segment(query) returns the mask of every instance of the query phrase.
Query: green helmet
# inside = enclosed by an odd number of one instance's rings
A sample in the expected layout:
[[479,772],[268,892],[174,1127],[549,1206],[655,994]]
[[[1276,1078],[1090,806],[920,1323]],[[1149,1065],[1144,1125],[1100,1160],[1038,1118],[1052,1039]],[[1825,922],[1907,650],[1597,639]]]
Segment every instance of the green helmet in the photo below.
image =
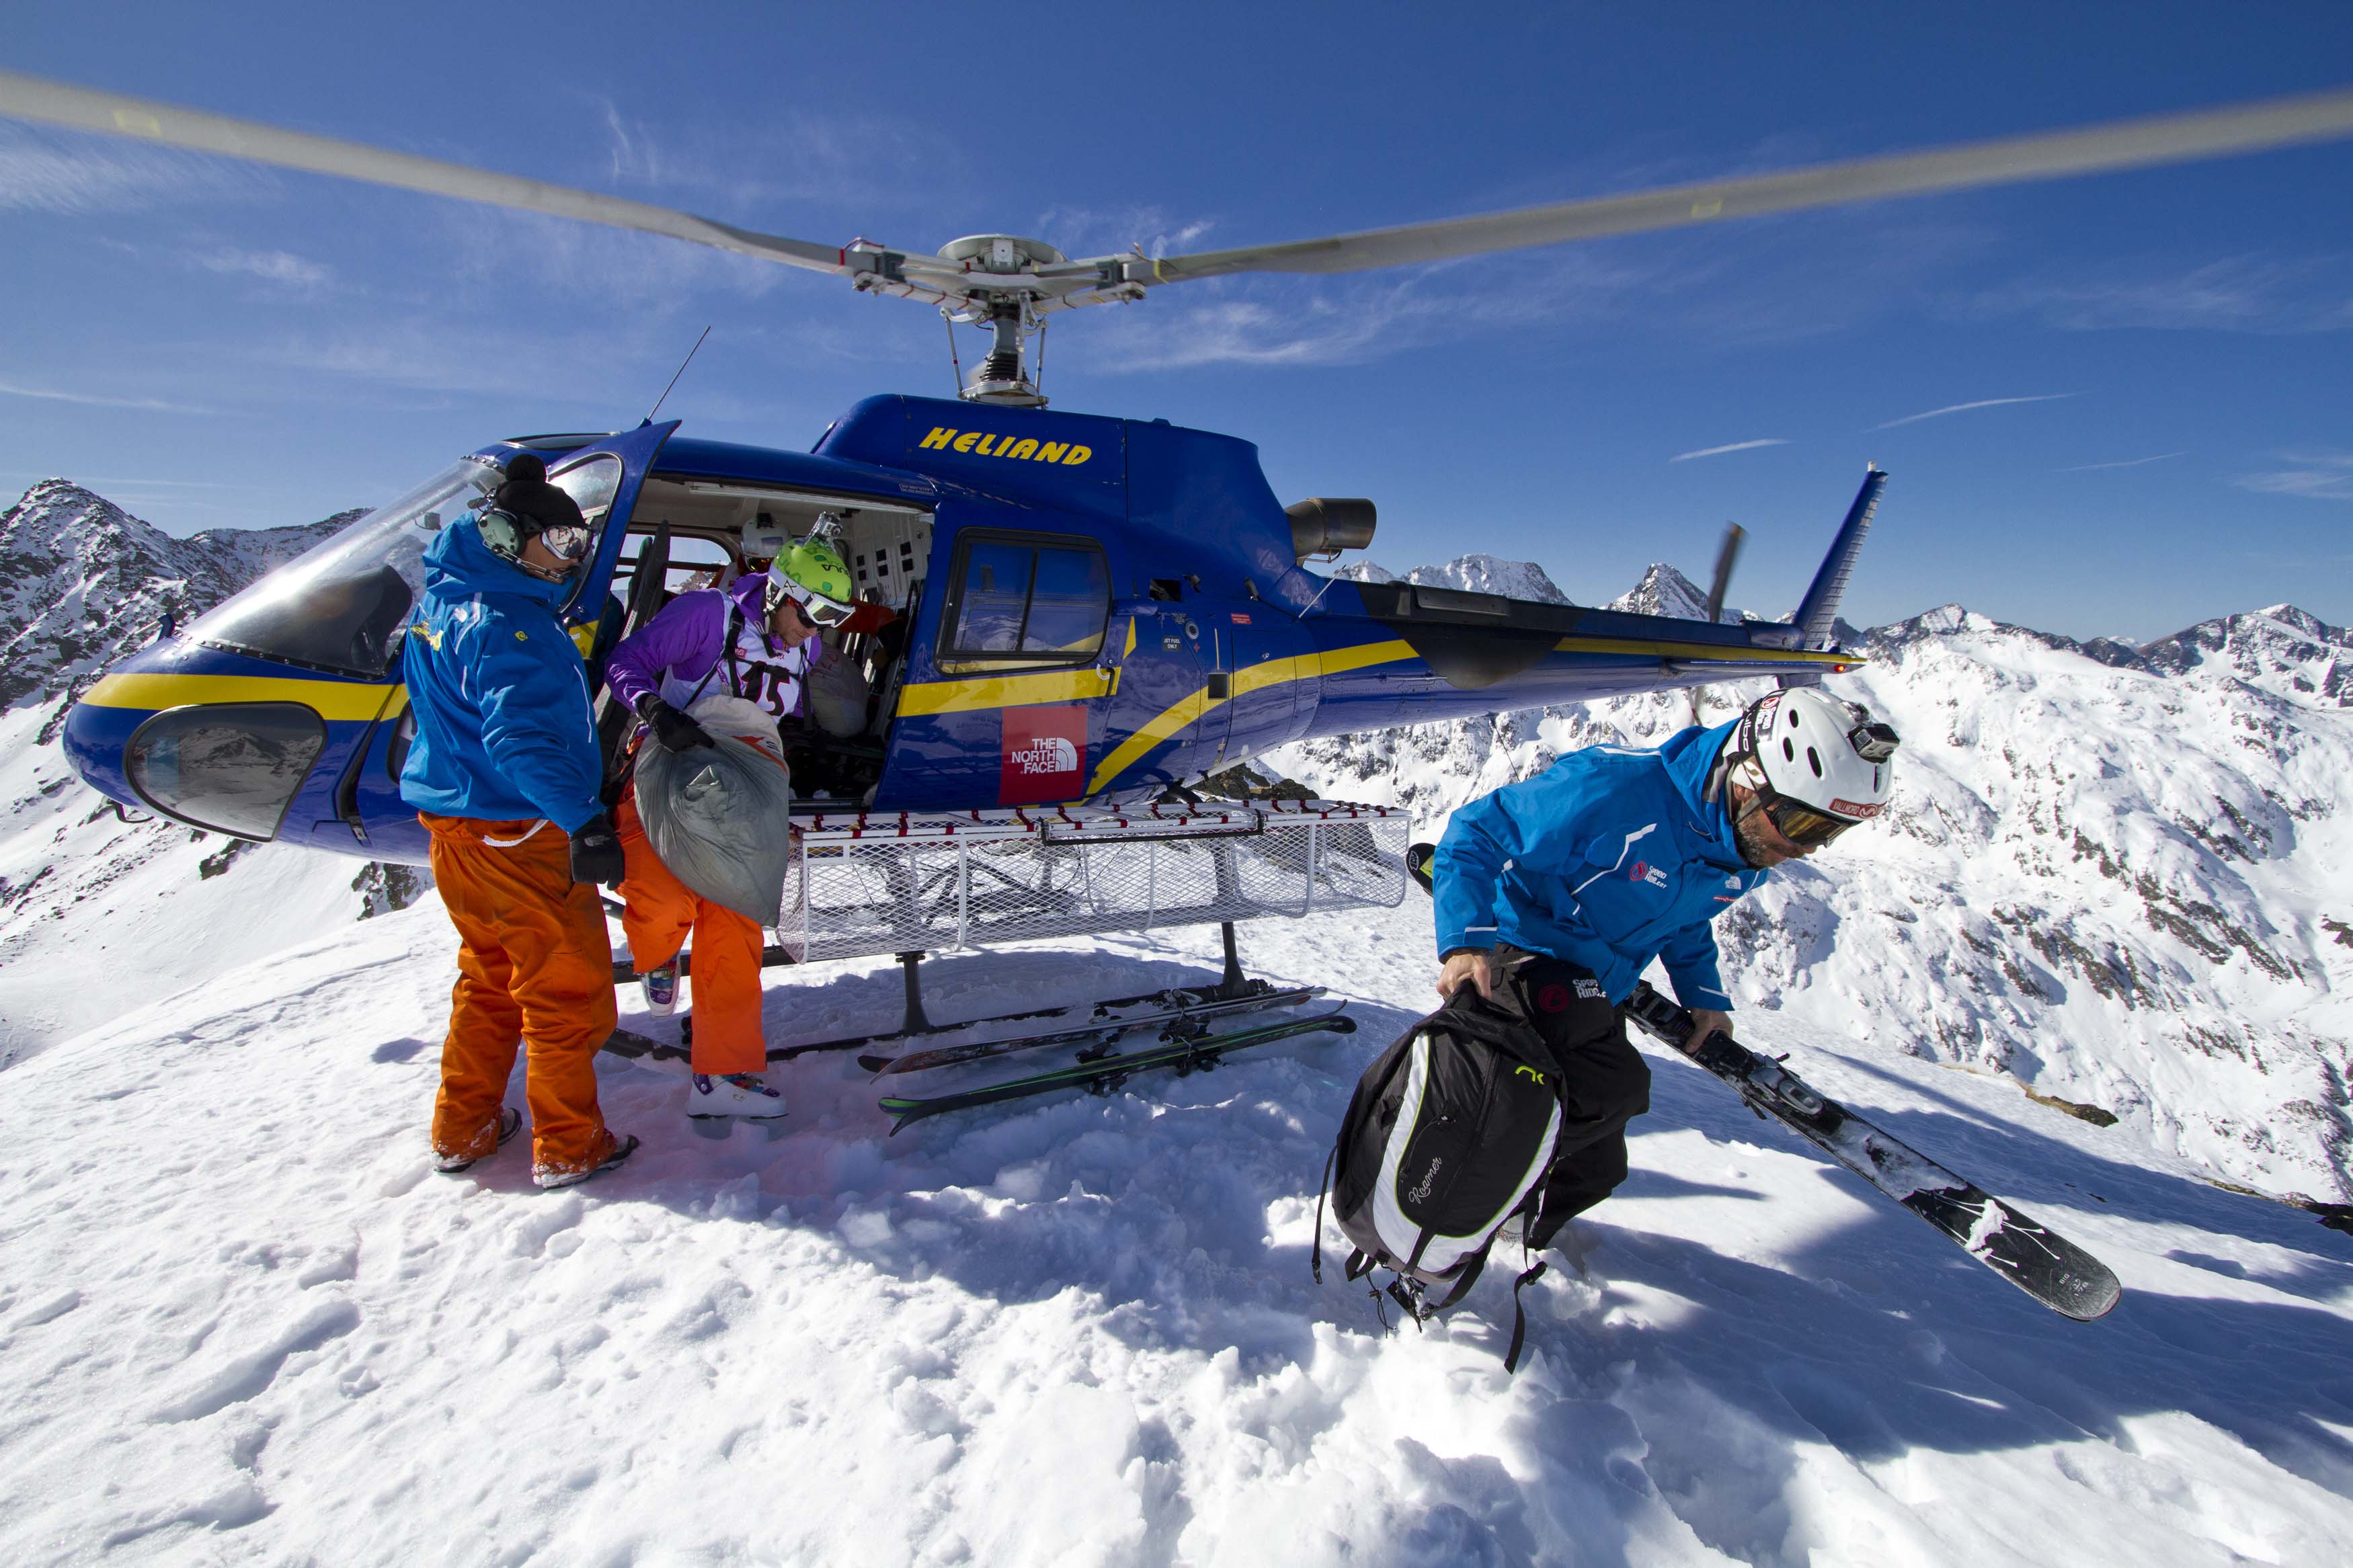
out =
[[765,612],[772,616],[787,598],[798,604],[810,623],[821,626],[836,625],[849,617],[854,607],[854,591],[848,568],[835,551],[821,543],[802,542],[776,558],[769,567],[764,602]]

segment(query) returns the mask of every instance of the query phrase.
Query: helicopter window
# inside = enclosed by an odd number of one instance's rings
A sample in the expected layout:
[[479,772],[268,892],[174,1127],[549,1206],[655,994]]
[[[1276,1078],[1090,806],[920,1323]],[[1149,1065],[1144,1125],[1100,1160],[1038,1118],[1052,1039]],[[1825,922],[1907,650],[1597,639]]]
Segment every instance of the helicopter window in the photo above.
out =
[[1050,543],[1037,537],[966,536],[961,543],[954,574],[955,600],[946,619],[953,631],[941,655],[945,660],[1018,658],[1031,663],[1089,659],[1100,651],[1110,610],[1109,575],[1102,551],[1088,542]]
[[575,467],[551,475],[550,482],[571,496],[592,528],[600,525],[618,489],[624,468],[617,458],[603,454]]
[[126,775],[142,799],[162,812],[194,826],[258,841],[273,839],[287,808],[327,742],[326,729],[315,710],[295,702],[188,706],[159,712],[135,731],[124,751]]
[[269,574],[191,624],[185,635],[205,644],[311,668],[375,679],[383,677],[397,647],[397,634],[423,583],[422,552],[439,529],[474,504],[498,470],[465,458],[390,504],[362,518],[280,571]]

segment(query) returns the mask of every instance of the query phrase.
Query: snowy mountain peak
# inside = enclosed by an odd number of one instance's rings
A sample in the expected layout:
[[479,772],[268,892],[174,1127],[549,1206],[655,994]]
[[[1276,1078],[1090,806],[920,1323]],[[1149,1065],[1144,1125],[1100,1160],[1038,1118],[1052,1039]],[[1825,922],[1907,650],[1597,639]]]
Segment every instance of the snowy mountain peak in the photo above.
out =
[[1497,595],[1509,598],[1556,604],[1570,603],[1541,567],[1533,563],[1511,561],[1482,553],[1465,554],[1440,566],[1422,566],[1407,574],[1407,580],[1415,584]]
[[1352,563],[1332,573],[1336,579],[1374,584],[1404,581],[1417,584],[1496,595],[1509,598],[1555,604],[1571,604],[1541,567],[1533,563],[1512,561],[1483,553],[1462,555],[1442,565],[1417,567],[1401,578],[1370,561]]
[[[1614,611],[1699,620],[1706,619],[1705,593],[1672,566],[1660,562],[1650,566],[1635,589],[1612,600],[1604,607]],[[1736,622],[1741,618],[1736,612],[1726,610],[1721,619]]]
[[2204,671],[2238,679],[2301,706],[2353,709],[2353,629],[2336,627],[2291,605],[2281,604],[2253,612],[2205,621],[2139,649],[2147,668],[2168,675]]
[[72,480],[56,477],[34,485],[0,517],[0,713],[30,701],[75,695],[131,647],[150,635],[164,613],[184,623],[254,578],[301,553],[358,514],[353,510],[311,524],[260,530],[221,529],[176,540]]

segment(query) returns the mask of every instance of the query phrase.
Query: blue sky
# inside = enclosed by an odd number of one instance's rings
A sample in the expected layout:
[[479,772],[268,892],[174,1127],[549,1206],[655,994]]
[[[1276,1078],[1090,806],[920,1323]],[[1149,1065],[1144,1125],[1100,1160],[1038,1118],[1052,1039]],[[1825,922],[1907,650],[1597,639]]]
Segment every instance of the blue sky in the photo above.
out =
[[[1474,550],[1539,561],[1579,601],[1619,594],[1655,558],[1704,576],[1726,519],[1752,530],[1735,603],[1778,614],[1798,596],[1868,458],[1894,475],[1847,609],[1868,623],[1951,601],[2055,632],[2158,637],[2204,616],[2288,600],[2341,626],[2353,608],[2353,142],[2155,171],[1858,207],[1340,279],[1220,279],[1060,318],[1048,333],[1045,385],[1059,407],[1187,423],[1254,439],[1280,495],[1369,494],[1384,517],[1373,558],[1396,570]],[[561,5],[543,8],[132,5],[17,0],[1,59],[11,68],[650,201],[803,238],[925,248],[980,230],[1037,234],[1071,255],[1284,239],[2353,83],[2353,7],[2337,4],[1857,5],[1488,8],[1291,5],[1071,8]],[[801,447],[859,395],[950,390],[945,330],[923,306],[857,297],[835,280],[662,240],[0,121],[0,282],[12,304],[0,350],[0,489],[63,472],[172,531],[289,523],[386,499],[454,454],[505,434],[633,426],[704,324],[712,336],[664,412],[711,437]]]

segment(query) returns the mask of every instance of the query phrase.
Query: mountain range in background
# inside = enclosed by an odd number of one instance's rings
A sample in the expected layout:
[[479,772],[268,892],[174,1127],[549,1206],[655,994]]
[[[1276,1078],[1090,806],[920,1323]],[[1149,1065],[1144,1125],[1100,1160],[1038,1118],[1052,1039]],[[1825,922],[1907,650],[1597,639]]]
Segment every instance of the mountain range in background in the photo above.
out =
[[[1718,924],[1738,1001],[1973,1072],[2002,1075],[2111,1129],[2198,1159],[2222,1179],[2274,1194],[2353,1200],[2353,898],[2337,888],[2353,847],[2353,634],[2286,605],[2211,620],[2148,645],[2052,637],[1947,605],[1891,626],[1841,633],[1873,662],[1831,687],[1888,717],[1905,737],[1896,802],[1885,823],[1777,878]],[[167,612],[182,622],[332,532],[354,513],[300,527],[170,538],[80,487],[52,479],[0,519],[0,1067],[234,965],[415,897],[395,869],[129,818],[78,786],[54,742],[69,702]],[[1296,743],[1263,761],[1323,795],[1410,805],[1421,837],[1436,837],[1452,809],[1588,743],[1654,745],[1692,719],[1693,697],[1682,692],[1618,698]],[[1537,565],[1472,554],[1407,579],[1555,603],[1567,598]],[[1705,596],[1675,569],[1660,564],[1609,607],[1697,617]],[[1727,721],[1764,683],[1713,687],[1698,699],[1704,722]],[[1369,562],[1340,574],[1391,581]]]

